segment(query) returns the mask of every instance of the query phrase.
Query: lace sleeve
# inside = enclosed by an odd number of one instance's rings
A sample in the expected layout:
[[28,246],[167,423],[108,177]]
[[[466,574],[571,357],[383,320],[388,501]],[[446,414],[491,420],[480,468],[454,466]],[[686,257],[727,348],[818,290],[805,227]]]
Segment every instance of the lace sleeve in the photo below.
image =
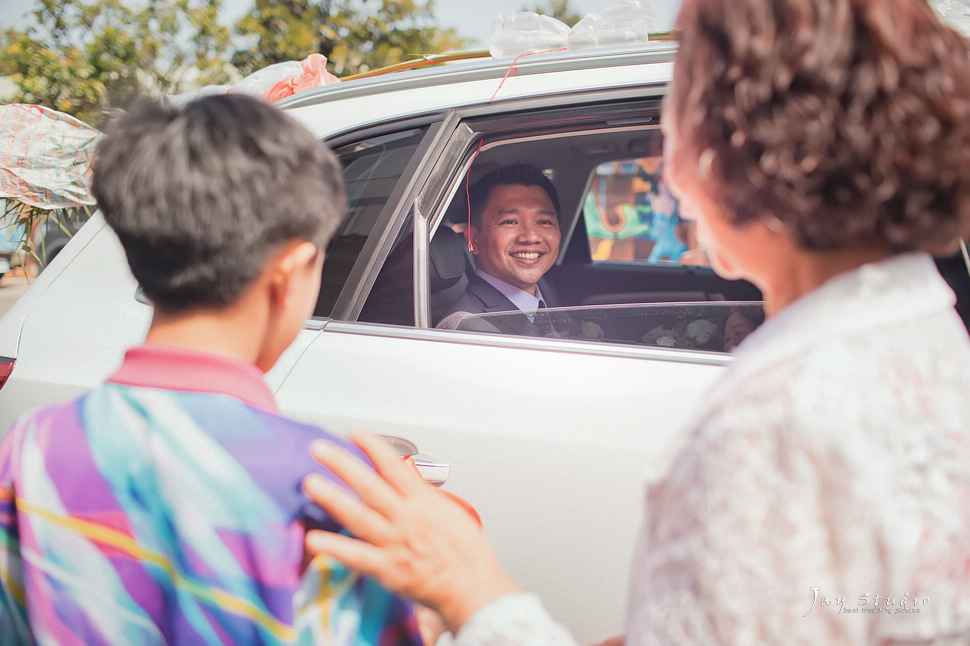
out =
[[[645,520],[633,567],[626,644],[948,644],[967,643],[968,607],[965,601],[970,579],[963,565],[970,559],[967,499],[969,489],[966,432],[950,411],[964,409],[962,390],[936,387],[926,374],[955,368],[905,362],[895,356],[884,360],[837,361],[851,355],[839,349],[807,370],[795,360],[752,375],[713,398],[666,476],[648,489]],[[858,388],[881,379],[891,384],[883,388]]]
[[675,463],[667,478],[648,489],[646,520],[633,567],[627,644],[809,644],[855,642],[850,634],[859,628],[861,622],[847,622],[830,610],[821,611],[812,588],[819,588],[819,597],[862,593],[846,590],[839,575],[846,544],[859,537],[833,535],[827,528],[846,525],[839,517],[854,514],[850,506],[838,505],[839,483],[849,481],[841,463],[791,431],[784,390],[712,411]]
[[453,642],[455,646],[576,646],[577,644],[565,628],[551,617],[542,605],[538,597],[530,593],[520,593],[512,595],[506,595],[478,611],[458,633]]

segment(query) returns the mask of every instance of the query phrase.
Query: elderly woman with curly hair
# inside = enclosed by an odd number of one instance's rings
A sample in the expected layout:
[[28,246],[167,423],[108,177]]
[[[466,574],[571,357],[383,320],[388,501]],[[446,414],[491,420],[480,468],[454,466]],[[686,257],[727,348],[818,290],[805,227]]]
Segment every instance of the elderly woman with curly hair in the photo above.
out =
[[[940,22],[924,0],[685,0],[679,19],[680,47],[663,115],[667,177],[720,275],[753,281],[765,295],[768,320],[739,346],[736,360],[702,404],[684,434],[684,446],[648,487],[644,524],[632,568],[626,644],[970,644],[970,340],[953,308],[954,296],[935,268],[930,254],[951,252],[970,231],[970,55],[966,41]],[[374,459],[383,478],[378,478],[329,447],[318,455],[362,494],[363,503],[311,480],[306,488],[363,540],[319,533],[309,538],[309,548],[329,553],[441,612],[459,644],[569,644],[572,639],[503,573],[477,528],[431,488],[413,481],[379,441],[365,435],[356,439]]]

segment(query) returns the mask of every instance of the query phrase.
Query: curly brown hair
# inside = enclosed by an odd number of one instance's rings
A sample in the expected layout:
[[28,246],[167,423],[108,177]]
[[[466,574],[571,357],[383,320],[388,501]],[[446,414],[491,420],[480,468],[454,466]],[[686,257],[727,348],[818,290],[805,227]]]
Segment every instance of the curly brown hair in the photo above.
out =
[[959,238],[970,233],[970,48],[962,37],[941,22],[924,0],[685,0],[679,19],[680,45],[667,107],[682,154],[695,162],[711,193],[737,225],[771,214],[787,225],[805,249],[822,251],[861,244],[887,244],[896,251],[919,249],[942,253],[952,250]]

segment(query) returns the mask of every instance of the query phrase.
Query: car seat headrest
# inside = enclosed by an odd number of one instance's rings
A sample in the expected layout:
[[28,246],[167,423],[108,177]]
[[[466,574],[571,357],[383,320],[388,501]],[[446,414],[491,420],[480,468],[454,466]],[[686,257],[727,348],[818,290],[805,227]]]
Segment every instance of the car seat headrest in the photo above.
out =
[[430,242],[430,284],[432,292],[446,289],[459,283],[465,275],[466,260],[465,247],[466,243],[463,235],[456,232],[446,225],[438,226],[438,228]]

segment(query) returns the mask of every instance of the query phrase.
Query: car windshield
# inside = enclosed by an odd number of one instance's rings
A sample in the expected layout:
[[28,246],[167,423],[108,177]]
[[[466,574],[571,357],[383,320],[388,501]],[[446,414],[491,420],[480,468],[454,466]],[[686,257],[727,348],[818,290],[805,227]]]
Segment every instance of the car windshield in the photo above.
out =
[[631,304],[549,308],[526,312],[517,311],[480,314],[458,313],[451,317],[449,327],[458,330],[540,337],[559,338],[722,352],[730,352],[765,319],[761,302],[714,302]]

